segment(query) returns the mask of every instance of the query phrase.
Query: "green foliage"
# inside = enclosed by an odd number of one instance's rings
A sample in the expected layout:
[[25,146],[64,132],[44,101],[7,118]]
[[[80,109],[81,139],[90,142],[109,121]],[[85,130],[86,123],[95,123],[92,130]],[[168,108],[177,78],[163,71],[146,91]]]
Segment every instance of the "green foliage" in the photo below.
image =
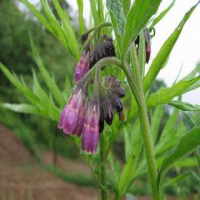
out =
[[197,129],[194,129],[189,133],[182,137],[174,149],[170,151],[170,152],[164,159],[161,166],[158,178],[158,186],[160,185],[160,181],[161,181],[164,175],[175,163],[177,161],[186,156],[191,152],[195,150],[200,144],[200,130],[199,128],[195,128]]
[[80,31],[80,35],[81,35],[85,32],[85,28],[83,16],[83,0],[77,0],[77,2],[79,10],[79,19]]
[[[135,0],[132,6],[131,1],[117,0],[106,0],[108,13],[104,13],[103,0],[90,0],[91,9],[94,25],[102,25],[111,23],[102,23],[107,19],[111,20],[113,27],[117,57],[121,56],[122,62],[115,60],[120,63],[121,71],[117,71],[113,67],[105,68],[103,75],[111,74],[119,77],[126,91],[124,116],[115,116],[111,127],[106,126],[101,136],[101,155],[87,156],[95,180],[104,196],[108,186],[115,195],[116,199],[121,199],[137,185],[136,179],[147,183],[147,173],[149,169],[151,181],[156,187],[152,186],[154,198],[157,198],[155,194],[156,189],[162,187],[162,180],[167,171],[174,166],[174,172],[180,171],[179,175],[175,178],[169,173],[167,185],[173,185],[192,174],[193,179],[195,173],[187,173],[181,168],[190,167],[197,167],[199,160],[199,153],[197,149],[195,158],[193,154],[186,156],[200,145],[200,130],[197,126],[198,122],[199,105],[193,105],[179,100],[174,102],[174,98],[179,96],[200,86],[200,76],[196,76],[199,72],[199,65],[190,73],[180,81],[167,88],[162,81],[155,81],[158,74],[165,65],[174,46],[180,35],[185,24],[198,4],[192,7],[163,46],[151,65],[146,77],[144,79],[146,60],[145,38],[143,30],[146,28],[152,17],[158,10],[161,0]],[[64,47],[60,47],[45,30],[34,21],[29,20],[31,25],[30,30],[34,38],[30,37],[31,47],[34,60],[30,56],[30,69],[36,61],[39,73],[33,69],[33,78],[29,70],[20,80],[15,74],[10,72],[10,65],[6,67],[0,63],[0,69],[13,85],[26,97],[28,101],[14,97],[15,100],[23,103],[0,103],[0,107],[21,113],[36,114],[36,118],[23,119],[24,123],[28,122],[31,128],[37,132],[33,138],[24,135],[20,136],[33,153],[37,152],[34,144],[38,141],[41,149],[45,143],[45,148],[55,150],[56,143],[61,156],[76,157],[79,153],[72,140],[80,147],[80,139],[76,138],[71,139],[60,137],[55,124],[51,124],[50,119],[58,123],[61,111],[70,95],[73,84],[73,62],[63,59],[66,55],[65,49],[78,62],[82,48],[79,46],[76,31],[67,12],[58,0],[41,0],[42,10],[41,12],[27,0],[21,0],[46,29],[61,42]],[[50,166],[43,166],[49,171],[66,181],[89,186],[94,185],[93,180],[82,175],[72,176]],[[79,11],[79,22],[80,34],[84,33],[86,28],[83,17],[83,0],[77,0]],[[149,25],[151,30],[167,14],[174,5],[175,0]],[[138,35],[140,36],[138,55],[132,47],[128,55],[129,46],[130,47]],[[44,41],[48,40],[48,45],[42,48],[41,40],[35,38],[35,33],[41,31],[44,35]],[[196,111],[197,114],[191,117],[185,114],[182,122],[179,117],[179,110],[186,111]],[[173,113],[169,116],[169,105],[175,107]],[[109,160],[108,174],[104,172]],[[135,96],[131,94],[128,84],[129,83]],[[46,118],[39,121],[38,114]],[[99,34],[91,36],[100,40]],[[144,97],[142,85],[142,80],[146,96]],[[0,24],[4,27],[5,23],[0,20]],[[111,36],[111,31],[104,31]],[[23,14],[18,14],[24,19]],[[55,64],[51,63],[55,58]],[[64,92],[60,91],[63,86]],[[46,54],[46,49],[50,49]],[[61,51],[61,55],[56,54]],[[22,58],[24,54],[19,54]],[[121,122],[122,117],[125,121]],[[163,104],[169,104],[164,107]],[[126,76],[121,72],[125,72]],[[159,170],[158,174],[156,166]]]
[[151,24],[149,29],[155,28],[153,27],[160,22],[171,9],[174,5],[176,1],[177,0],[173,0],[173,2],[162,12],[158,15],[159,16],[155,18]]
[[123,35],[124,31],[125,20],[124,17],[122,9],[122,6],[120,0],[108,0],[106,1],[107,3],[107,7],[110,14],[110,15],[114,29],[117,40],[119,47],[121,46],[121,39]]
[[129,13],[128,14],[126,21],[124,34],[122,42],[122,50],[121,48],[122,54],[122,59],[124,60],[126,56],[126,54],[131,44],[136,38],[140,31],[144,29],[151,17],[156,13],[161,2],[161,0],[144,0],[146,1],[140,0],[135,0],[133,5],[131,8]]
[[181,33],[184,26],[188,20],[198,4],[194,6],[187,12],[182,20],[175,30],[167,40],[161,48],[157,55],[153,61],[143,82],[145,92],[149,89],[159,72],[165,65],[173,48]]

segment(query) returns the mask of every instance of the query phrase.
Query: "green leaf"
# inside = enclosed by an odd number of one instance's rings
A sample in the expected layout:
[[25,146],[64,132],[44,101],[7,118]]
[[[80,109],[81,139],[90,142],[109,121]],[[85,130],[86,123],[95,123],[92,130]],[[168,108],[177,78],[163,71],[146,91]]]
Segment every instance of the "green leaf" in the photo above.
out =
[[8,109],[15,112],[30,114],[39,114],[37,115],[41,114],[35,106],[28,104],[16,104],[4,103],[0,103],[0,107]]
[[174,46],[180,35],[185,24],[190,17],[193,12],[198,4],[197,4],[194,6],[187,12],[182,20],[178,26],[168,39],[166,41],[162,47],[153,61],[143,82],[144,89],[145,93],[151,86],[153,82],[157,76],[160,71],[163,67],[171,52]]
[[12,74],[4,65],[0,63],[0,68],[9,80],[19,91],[23,93],[28,100],[34,105],[37,107],[37,106],[40,102],[38,98],[33,93],[25,84],[22,84],[14,73]]
[[124,16],[126,17],[130,9],[131,5],[131,0],[120,0],[122,5]]
[[120,48],[121,44],[121,39],[123,35],[124,31],[125,19],[123,14],[122,7],[120,0],[106,0],[107,9],[108,9],[112,22],[116,38],[117,38],[118,45]]
[[65,101],[63,97],[61,92],[57,86],[54,80],[50,75],[44,66],[40,57],[39,56],[37,51],[34,45],[31,35],[30,34],[30,38],[31,46],[34,58],[37,64],[41,74],[44,79],[45,82],[47,86],[51,92],[53,96],[58,103],[61,107],[62,108],[64,107],[65,103]]
[[[75,57],[78,62],[80,55],[78,41],[76,37],[74,28],[72,26],[69,18],[67,14],[62,8],[60,5],[58,0],[54,0],[53,2],[57,12],[62,22],[62,26],[64,37],[67,42],[69,51],[70,51],[73,56],[75,56]],[[42,0],[45,1],[47,0]]]
[[85,31],[85,27],[83,15],[83,0],[77,0],[78,7],[79,11],[79,20],[80,34],[81,36]]
[[99,18],[99,14],[97,8],[97,0],[90,0],[90,5],[91,9],[94,22],[94,23],[96,27],[99,23],[100,25],[100,21],[101,22]]
[[60,112],[58,108],[53,104],[51,100],[46,93],[42,88],[40,85],[36,75],[34,71],[33,72],[33,82],[34,80],[33,89],[34,93],[40,100],[41,101],[40,106],[43,112],[45,112],[48,118],[52,119],[57,122],[59,121],[60,116]]
[[170,88],[163,88],[156,92],[151,95],[147,101],[147,106],[150,108],[154,106],[162,104],[166,104],[172,101],[174,97],[181,95],[184,91],[195,83],[200,80],[200,76],[188,81],[181,81],[175,84]]
[[162,0],[135,0],[133,5],[127,16],[127,20],[126,21],[124,35],[122,41],[122,60],[125,60],[127,52],[131,44],[136,38],[140,31],[144,29],[146,26],[151,17],[156,13],[160,4]]
[[187,131],[188,132],[195,128],[195,125],[191,118],[189,117],[190,116],[185,113],[183,113],[183,122]]
[[153,136],[154,145],[156,142],[159,131],[159,129],[162,117],[163,117],[164,111],[164,107],[162,106],[157,106],[153,114],[151,121],[151,132]]
[[129,150],[127,157],[127,161],[123,168],[122,172],[119,179],[118,186],[118,196],[121,197],[123,196],[134,179],[135,174],[136,170],[137,163],[140,156],[140,154],[142,147],[142,140],[140,128],[140,122],[139,118],[135,121],[134,125],[131,130],[131,134],[129,135],[130,139]]
[[26,0],[20,0],[29,10],[41,23],[42,24],[55,36],[56,36],[56,34],[52,28],[49,22],[44,15],[39,12],[35,7],[35,6],[28,2],[30,1]]
[[192,79],[196,76],[196,74],[200,73],[200,61],[195,68],[186,76],[182,79],[180,80],[184,81],[188,81]]
[[[195,128],[196,126],[192,119],[191,120],[190,116],[185,113],[183,113],[183,120],[185,127],[187,131],[188,132]],[[195,153],[196,157],[199,167],[200,167],[200,148],[198,148]]]
[[158,17],[155,18],[151,24],[149,29],[155,28],[154,27],[155,25],[162,20],[165,16],[171,9],[174,5],[176,0],[172,0],[174,1],[167,7],[169,8],[167,8],[162,12],[160,13]]
[[159,173],[158,178],[158,186],[159,186],[165,173],[179,160],[183,158],[196,149],[200,144],[200,128],[196,128],[195,130],[194,128],[191,132],[180,138],[180,140],[174,149],[170,151],[170,152],[165,158],[162,163]]
[[193,105],[189,103],[185,102],[177,101],[173,101],[168,104],[171,105],[179,109],[179,110],[186,111],[200,111],[200,105]]

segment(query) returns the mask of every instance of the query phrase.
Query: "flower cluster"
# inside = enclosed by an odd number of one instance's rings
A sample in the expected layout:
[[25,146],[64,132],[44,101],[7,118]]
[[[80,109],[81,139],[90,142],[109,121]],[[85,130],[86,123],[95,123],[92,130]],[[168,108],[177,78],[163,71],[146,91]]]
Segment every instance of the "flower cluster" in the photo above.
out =
[[[100,39],[101,39],[101,42],[96,42],[94,47],[91,52],[90,49],[90,42],[85,46],[80,59],[76,66],[75,71],[74,79],[76,83],[80,81],[89,70],[90,69],[101,59],[106,57],[110,57],[115,56],[115,50],[112,38],[104,34]],[[86,33],[86,37],[85,34],[82,37],[81,42],[85,42],[83,41],[86,40],[88,36]]]
[[114,112],[115,111],[120,114],[123,110],[123,105],[121,99],[122,98],[125,96],[125,92],[124,91],[121,87],[121,82],[118,80],[113,76],[108,76],[107,78],[106,76],[104,83],[104,87],[107,89],[102,91],[100,107],[100,114],[101,112],[100,119],[100,132],[102,132],[104,128],[104,121],[109,125],[111,125],[113,120]]
[[[73,91],[68,102],[62,111],[60,121],[58,127],[60,129],[62,129],[65,134],[76,135],[82,138],[82,151],[86,152],[91,154],[97,152],[98,147],[99,135],[104,129],[104,121],[109,125],[111,125],[113,120],[114,112],[121,113],[123,110],[123,105],[121,99],[125,96],[125,92],[121,88],[121,83],[115,77],[111,76],[105,78],[104,83],[95,88],[93,99],[89,99],[88,90],[88,83],[94,84],[87,77],[83,79],[86,73],[101,59],[107,57],[115,56],[115,50],[112,38],[104,34],[101,38],[101,43],[98,39],[91,52],[90,42],[85,46],[80,59],[76,66],[74,78],[77,85]],[[83,44],[88,37],[88,33],[87,32],[81,39]],[[97,84],[95,80],[95,84]]]

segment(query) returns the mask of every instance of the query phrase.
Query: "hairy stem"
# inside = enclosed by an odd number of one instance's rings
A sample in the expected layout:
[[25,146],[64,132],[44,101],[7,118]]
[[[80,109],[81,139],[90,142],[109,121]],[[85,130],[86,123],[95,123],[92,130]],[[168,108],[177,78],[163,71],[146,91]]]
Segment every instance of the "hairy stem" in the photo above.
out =
[[[157,166],[156,166],[154,150],[153,142],[150,130],[150,126],[148,116],[144,93],[141,76],[140,73],[140,69],[136,52],[135,47],[133,44],[133,58],[135,70],[135,80],[132,73],[127,65],[124,66],[124,71],[126,75],[134,96],[136,92],[137,93],[135,97],[139,108],[139,113],[141,124],[143,135],[143,139],[145,151],[150,179],[151,186],[153,197],[154,200],[158,200],[159,199],[158,195],[157,180]],[[135,91],[135,83],[136,85],[137,91]]]
[[101,134],[100,137],[100,175],[101,185],[104,186],[100,188],[101,190],[101,200],[107,200],[107,190],[106,175],[106,169],[105,165],[106,163],[104,162],[105,148],[103,134]]

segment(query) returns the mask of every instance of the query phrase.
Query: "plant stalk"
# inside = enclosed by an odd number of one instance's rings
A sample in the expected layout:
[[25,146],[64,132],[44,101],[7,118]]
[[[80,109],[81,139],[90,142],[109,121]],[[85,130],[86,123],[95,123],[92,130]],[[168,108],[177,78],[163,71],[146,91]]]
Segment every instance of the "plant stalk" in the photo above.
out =
[[[134,44],[133,47],[133,58],[135,70],[134,69],[135,75],[135,79],[130,69],[126,64],[124,67],[124,71],[126,75],[132,91],[135,96],[135,92],[136,93],[139,93],[135,97],[139,108],[139,114],[143,136],[143,139],[146,157],[147,161],[148,169],[150,180],[153,197],[154,200],[158,200],[159,199],[158,195],[157,180],[157,168],[155,160],[155,156],[153,143],[152,136],[150,131],[150,127],[145,99],[145,98],[140,71],[137,55]],[[136,86],[137,92],[135,89],[135,84]]]
[[103,134],[101,134],[100,137],[100,177],[101,185],[104,186],[100,188],[101,190],[101,200],[107,200],[107,189],[106,174],[106,169],[104,159],[105,152],[105,148]]

